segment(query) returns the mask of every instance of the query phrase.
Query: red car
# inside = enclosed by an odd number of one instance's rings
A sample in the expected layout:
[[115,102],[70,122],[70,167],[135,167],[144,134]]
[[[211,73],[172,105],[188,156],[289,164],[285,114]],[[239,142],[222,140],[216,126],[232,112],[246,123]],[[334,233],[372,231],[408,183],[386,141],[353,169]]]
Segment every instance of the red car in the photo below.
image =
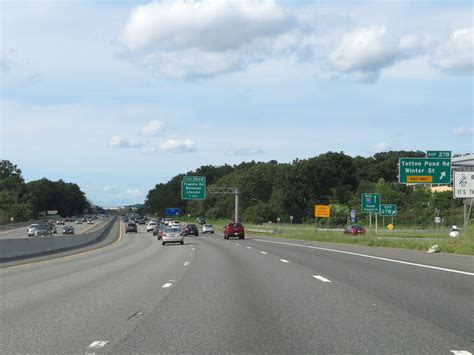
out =
[[365,234],[365,228],[359,225],[350,225],[345,228],[344,233],[347,234],[356,235],[361,234]]
[[245,237],[245,230],[242,224],[236,222],[232,222],[227,224],[224,228],[223,235],[224,233],[224,239],[228,239],[231,237],[237,237],[240,239],[244,239]]

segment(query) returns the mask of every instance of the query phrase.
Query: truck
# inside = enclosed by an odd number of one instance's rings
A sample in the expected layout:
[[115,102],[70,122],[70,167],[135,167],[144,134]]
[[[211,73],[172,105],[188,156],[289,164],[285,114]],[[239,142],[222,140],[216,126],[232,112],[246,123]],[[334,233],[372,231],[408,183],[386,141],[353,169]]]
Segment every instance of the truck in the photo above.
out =
[[240,239],[244,239],[245,237],[245,231],[244,227],[241,223],[235,222],[231,222],[224,226],[223,235],[224,233],[224,239],[228,239],[231,237],[237,237]]

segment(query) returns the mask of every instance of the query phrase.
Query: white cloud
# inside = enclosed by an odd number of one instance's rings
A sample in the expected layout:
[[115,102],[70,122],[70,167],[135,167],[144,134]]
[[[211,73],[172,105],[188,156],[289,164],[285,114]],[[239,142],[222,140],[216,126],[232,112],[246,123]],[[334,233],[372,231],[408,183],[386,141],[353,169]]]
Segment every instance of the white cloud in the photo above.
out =
[[453,130],[454,135],[459,136],[473,136],[474,134],[474,128],[473,126],[469,127],[465,126],[462,126],[457,128]]
[[128,189],[127,188],[126,193],[127,195],[135,198],[143,198],[144,196],[140,189],[132,188]]
[[227,155],[238,156],[248,156],[260,154],[264,152],[261,148],[255,147],[249,147],[242,146],[238,147],[233,147],[229,148],[226,152]]
[[400,54],[398,43],[388,35],[385,27],[376,26],[365,28],[358,28],[343,36],[338,48],[331,53],[329,57],[329,61],[333,68],[343,72],[355,73],[365,78],[367,75],[371,79],[378,77],[379,71],[383,68],[392,65],[399,58]]
[[145,146],[142,148],[142,152],[145,154],[151,154],[157,151],[156,147],[152,146]]
[[274,48],[282,51],[287,46],[296,44],[288,37],[278,40],[279,36],[286,33],[291,27],[290,17],[284,9],[272,0],[260,1],[249,0],[236,2],[213,0],[204,1],[154,2],[134,8],[119,37],[120,41],[126,50],[121,54],[129,57],[135,63],[154,70],[169,77],[182,79],[211,76],[244,68],[250,64],[264,60],[270,56]]
[[124,138],[120,136],[113,136],[110,141],[110,146],[116,148],[135,148],[142,147],[144,144],[134,139],[129,140]]
[[162,133],[164,126],[164,122],[156,120],[153,120],[148,123],[141,129],[140,134],[141,136],[150,137],[156,136]]
[[389,146],[386,142],[378,142],[374,147],[374,151],[377,152],[382,152],[388,150]]
[[449,38],[437,47],[432,56],[432,65],[442,71],[452,74],[470,74],[474,72],[474,28],[464,28],[460,29],[454,30]]
[[118,186],[114,185],[105,185],[103,189],[103,191],[107,192],[116,191],[118,188]]
[[189,152],[196,151],[196,147],[194,142],[192,140],[188,139],[181,140],[179,139],[167,139],[160,144],[160,150],[170,152]]

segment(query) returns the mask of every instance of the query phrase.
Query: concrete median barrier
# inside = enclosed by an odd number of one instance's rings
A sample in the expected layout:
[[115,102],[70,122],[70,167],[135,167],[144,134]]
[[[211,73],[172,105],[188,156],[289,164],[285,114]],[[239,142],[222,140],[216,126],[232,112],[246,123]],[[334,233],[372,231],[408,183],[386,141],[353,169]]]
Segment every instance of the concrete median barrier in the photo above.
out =
[[6,239],[0,240],[0,262],[30,257],[72,249],[82,247],[102,240],[109,232],[116,221],[116,217],[114,217],[99,228],[91,232],[78,235],[74,235],[30,238],[12,239]]

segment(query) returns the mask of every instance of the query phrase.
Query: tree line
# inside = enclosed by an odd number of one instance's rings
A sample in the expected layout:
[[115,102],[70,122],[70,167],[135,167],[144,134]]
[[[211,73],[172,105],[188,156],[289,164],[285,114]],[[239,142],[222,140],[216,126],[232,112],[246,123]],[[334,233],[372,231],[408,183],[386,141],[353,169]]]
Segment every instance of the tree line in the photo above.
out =
[[452,199],[452,192],[431,193],[429,187],[423,185],[407,186],[398,183],[398,161],[400,157],[424,157],[426,153],[419,151],[392,151],[377,153],[369,157],[352,157],[341,152],[329,152],[307,159],[297,159],[289,163],[279,163],[273,160],[268,162],[244,162],[238,165],[202,166],[193,171],[177,175],[167,182],[158,184],[148,192],[145,203],[146,211],[162,216],[167,207],[179,207],[183,214],[206,217],[212,219],[233,218],[234,208],[234,196],[208,194],[204,201],[186,201],[180,199],[181,181],[184,175],[206,176],[208,186],[236,187],[240,190],[241,218],[244,222],[258,223],[281,220],[288,223],[291,215],[295,223],[306,222],[314,222],[314,204],[328,204],[332,206],[330,224],[340,226],[346,224],[351,210],[355,210],[359,220],[363,222],[366,217],[360,213],[360,197],[363,192],[381,193],[382,203],[397,203],[399,213],[394,222],[407,225],[427,225],[434,224],[434,215],[444,217],[445,224],[459,223],[461,201]]
[[26,221],[45,214],[49,211],[57,210],[59,215],[64,216],[70,216],[82,214],[91,207],[90,203],[77,184],[65,182],[63,180],[53,181],[43,178],[25,183],[21,170],[14,164],[7,160],[1,160],[0,165],[0,223],[4,224],[10,222],[12,217],[15,222]]

